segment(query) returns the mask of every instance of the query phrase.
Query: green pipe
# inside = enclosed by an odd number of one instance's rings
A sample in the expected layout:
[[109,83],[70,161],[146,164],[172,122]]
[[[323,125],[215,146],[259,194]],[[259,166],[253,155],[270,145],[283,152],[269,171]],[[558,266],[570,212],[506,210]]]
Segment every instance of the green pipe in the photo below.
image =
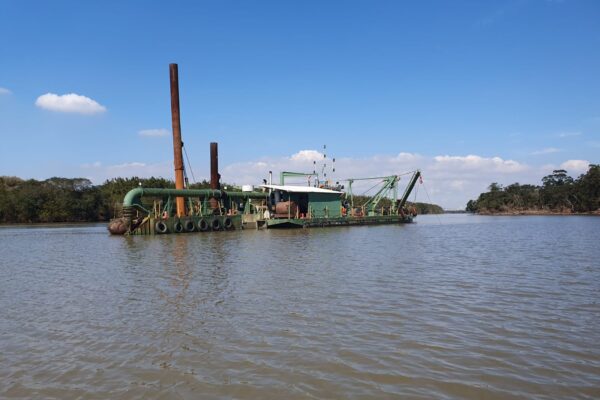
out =
[[152,188],[145,188],[139,187],[131,190],[125,196],[123,203],[123,207],[132,207],[141,205],[141,196],[157,196],[164,197],[168,196],[175,197],[182,197],[186,198],[193,197],[212,197],[219,198],[223,197],[236,198],[241,198],[245,199],[252,198],[258,199],[267,197],[267,192],[227,192],[219,190],[205,189],[174,189]]
[[222,191],[227,197],[231,198],[254,199],[265,199],[269,196],[267,192],[226,192]]

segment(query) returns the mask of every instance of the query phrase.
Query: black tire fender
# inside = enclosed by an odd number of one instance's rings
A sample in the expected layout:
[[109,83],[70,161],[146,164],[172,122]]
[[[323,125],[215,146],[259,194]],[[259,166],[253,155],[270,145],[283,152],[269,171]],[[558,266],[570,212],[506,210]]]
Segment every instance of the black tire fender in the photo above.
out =
[[199,220],[197,225],[199,231],[204,232],[208,230],[209,229],[209,225],[205,218],[203,218]]
[[186,232],[193,232],[195,229],[195,225],[193,221],[194,220],[188,219],[183,222],[183,227]]
[[184,230],[183,225],[180,221],[176,221],[173,226],[175,232],[178,233],[182,233]]
[[155,225],[155,231],[160,234],[163,234],[168,233],[168,228],[165,222],[161,221],[157,221]]

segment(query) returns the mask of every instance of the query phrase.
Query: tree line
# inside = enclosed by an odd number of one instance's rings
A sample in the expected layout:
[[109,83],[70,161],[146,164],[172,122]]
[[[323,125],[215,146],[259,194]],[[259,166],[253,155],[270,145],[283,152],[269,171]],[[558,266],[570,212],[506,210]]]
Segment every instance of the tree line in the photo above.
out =
[[[175,188],[174,181],[162,178],[143,178],[135,177],[110,179],[99,185],[93,185],[90,180],[83,178],[65,178],[55,177],[40,181],[32,179],[26,180],[15,177],[0,176],[0,223],[45,223],[68,222],[90,222],[107,221],[111,218],[120,215],[123,198],[130,189],[140,186],[155,188]],[[415,206],[420,214],[443,212],[440,206],[422,203],[416,203]],[[188,186],[193,189],[202,189],[210,187],[210,182],[205,180]],[[230,185],[222,184],[222,186],[235,190]]]
[[[43,223],[66,222],[86,222],[107,221],[120,213],[123,199],[126,193],[133,188],[140,186],[156,188],[175,188],[174,182],[163,178],[116,178],[108,180],[100,185],[93,185],[90,180],[83,178],[65,178],[55,177],[41,181],[32,179],[26,180],[15,177],[0,176],[0,223]],[[192,188],[210,188],[209,182],[205,180],[190,186]]]
[[542,178],[542,185],[536,185],[515,183],[504,187],[495,182],[489,186],[488,191],[479,195],[478,199],[469,201],[466,206],[466,211],[482,213],[542,212],[559,213],[588,213],[600,210],[600,164],[590,164],[587,172],[574,179],[563,169],[553,171],[553,173]]

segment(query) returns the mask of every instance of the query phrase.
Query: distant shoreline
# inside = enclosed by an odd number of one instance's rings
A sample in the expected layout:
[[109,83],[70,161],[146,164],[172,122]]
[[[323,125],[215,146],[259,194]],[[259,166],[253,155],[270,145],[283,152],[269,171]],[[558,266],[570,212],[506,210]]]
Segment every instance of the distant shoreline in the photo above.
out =
[[87,225],[108,224],[109,221],[78,221],[76,222],[17,222],[13,223],[9,222],[0,223],[0,228],[5,227],[27,227],[34,226],[38,227],[49,226],[55,227],[58,226],[72,226]]
[[511,211],[480,211],[474,214],[478,215],[493,216],[533,216],[537,215],[542,216],[600,216],[600,210],[589,212],[559,212],[555,211],[535,210],[515,210]]

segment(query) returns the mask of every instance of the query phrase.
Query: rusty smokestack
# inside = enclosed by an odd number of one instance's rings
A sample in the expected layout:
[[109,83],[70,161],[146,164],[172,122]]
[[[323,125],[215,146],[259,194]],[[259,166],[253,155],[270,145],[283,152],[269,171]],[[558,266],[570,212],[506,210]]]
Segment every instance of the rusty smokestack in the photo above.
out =
[[[181,136],[180,116],[179,97],[178,72],[178,65],[174,63],[169,65],[170,73],[171,105],[173,137],[174,158],[175,180],[176,189],[184,189],[184,169],[182,153],[183,142]],[[177,216],[182,217],[185,213],[185,205],[183,197],[177,197],[176,200],[177,212]]]
[[214,142],[210,142],[210,160],[211,176],[211,180],[210,185],[213,190],[220,190],[220,176],[218,168],[218,143]]

